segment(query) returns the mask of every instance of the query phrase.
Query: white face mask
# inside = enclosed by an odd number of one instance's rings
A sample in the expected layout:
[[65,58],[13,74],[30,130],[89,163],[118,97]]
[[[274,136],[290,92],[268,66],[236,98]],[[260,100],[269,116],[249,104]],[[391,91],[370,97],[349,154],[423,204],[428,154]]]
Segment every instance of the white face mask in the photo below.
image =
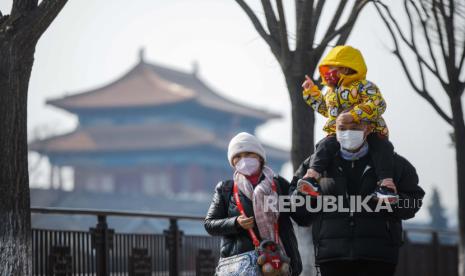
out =
[[340,143],[341,147],[347,150],[355,150],[359,148],[364,142],[364,131],[360,130],[345,130],[341,131],[337,131],[336,133],[337,139]]
[[236,163],[235,167],[238,172],[244,175],[248,176],[252,175],[258,171],[260,166],[260,162],[256,158],[250,157],[243,157]]

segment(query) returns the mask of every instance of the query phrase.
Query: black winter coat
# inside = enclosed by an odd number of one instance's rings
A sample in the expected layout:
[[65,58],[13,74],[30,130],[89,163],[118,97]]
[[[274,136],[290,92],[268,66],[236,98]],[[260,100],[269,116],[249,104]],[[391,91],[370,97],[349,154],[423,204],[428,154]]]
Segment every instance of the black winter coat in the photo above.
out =
[[[316,263],[338,260],[376,260],[396,264],[398,260],[399,249],[403,241],[401,220],[412,219],[420,207],[424,192],[422,188],[418,186],[418,178],[415,168],[402,156],[394,155],[394,182],[397,188],[400,200],[398,207],[393,207],[392,212],[385,210],[375,213],[363,212],[324,212],[312,213],[305,211],[307,223],[313,225],[313,235]],[[369,156],[353,162],[344,160],[338,156],[333,159],[323,176],[334,181],[321,183],[323,195],[341,195],[346,199],[349,194],[366,196],[373,192],[377,184],[377,177]],[[291,194],[296,188],[297,180],[304,176],[309,166],[310,158],[307,158],[296,172],[291,184]],[[353,177],[354,173],[348,172],[359,165],[359,179]],[[374,201],[368,205],[374,209],[376,205]],[[348,207],[348,201],[344,200],[344,206]]]
[[[249,236],[247,231],[237,224],[236,219],[240,214],[233,196],[232,190],[234,182],[231,180],[221,182],[216,186],[214,196],[206,217],[204,225],[207,232],[211,235],[222,236],[220,255],[222,257],[227,257],[254,250],[254,246]],[[278,221],[279,235],[288,256],[291,260],[292,275],[299,275],[302,270],[302,265],[297,242],[290,216],[293,213],[281,213]],[[279,195],[289,195],[289,183],[283,178],[279,177],[275,177],[275,181]],[[240,192],[238,193],[245,212],[248,217],[254,216],[252,201]],[[253,229],[258,237],[260,235],[256,225]],[[295,221],[299,224],[304,224],[297,218]]]

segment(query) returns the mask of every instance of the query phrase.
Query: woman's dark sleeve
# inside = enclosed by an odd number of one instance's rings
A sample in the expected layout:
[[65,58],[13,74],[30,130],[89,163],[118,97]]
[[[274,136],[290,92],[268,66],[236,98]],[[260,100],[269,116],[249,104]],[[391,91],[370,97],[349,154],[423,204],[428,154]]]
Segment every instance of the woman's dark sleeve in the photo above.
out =
[[232,217],[228,217],[228,212],[227,207],[222,191],[223,182],[220,182],[216,187],[211,204],[207,213],[204,223],[205,230],[211,235],[226,235],[237,234],[240,229],[236,222],[237,216]]

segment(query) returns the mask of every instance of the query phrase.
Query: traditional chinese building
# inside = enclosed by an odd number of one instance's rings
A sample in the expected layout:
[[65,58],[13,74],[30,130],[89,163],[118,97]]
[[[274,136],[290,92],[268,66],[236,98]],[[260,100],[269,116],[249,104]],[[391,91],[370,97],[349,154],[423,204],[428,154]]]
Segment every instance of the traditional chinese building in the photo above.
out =
[[[246,106],[222,97],[198,77],[196,68],[191,72],[183,72],[155,64],[146,63],[141,50],[139,62],[125,74],[115,81],[96,89],[47,101],[51,105],[76,115],[79,123],[77,128],[69,133],[34,142],[30,145],[30,149],[48,157],[52,169],[50,179],[51,186],[60,186],[62,181],[61,170],[65,167],[73,169],[75,191],[129,194],[160,195],[183,193],[211,192],[214,185],[220,180],[231,177],[232,171],[228,163],[226,155],[229,139],[238,132],[243,131],[254,133],[256,128],[271,119],[279,118],[279,115]],[[285,151],[265,145],[270,165],[278,172],[283,164],[289,160],[289,153]]]

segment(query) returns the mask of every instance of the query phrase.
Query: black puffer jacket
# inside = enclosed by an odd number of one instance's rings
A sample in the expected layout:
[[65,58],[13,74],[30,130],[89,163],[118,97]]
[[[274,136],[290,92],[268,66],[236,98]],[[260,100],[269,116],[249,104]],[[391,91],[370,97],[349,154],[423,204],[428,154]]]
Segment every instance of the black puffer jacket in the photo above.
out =
[[[234,183],[232,180],[219,182],[216,187],[214,196],[206,217],[204,226],[207,232],[212,235],[223,236],[221,244],[221,257],[227,257],[253,250],[254,246],[248,232],[242,228],[236,223],[236,219],[240,214],[233,196],[232,188]],[[290,216],[293,213],[281,213],[278,222],[280,237],[286,252],[291,261],[292,275],[299,275],[302,270],[302,265],[296,238]],[[240,192],[239,196],[245,212],[248,217],[254,216],[252,201]],[[278,190],[279,195],[289,195],[289,183],[284,179],[276,176],[275,180]],[[257,235],[259,235],[258,229],[255,225],[254,230]],[[297,218],[297,224],[305,224]]]
[[[394,182],[397,188],[400,200],[398,207],[394,207],[391,212],[384,210],[377,212],[348,212],[322,212],[314,213],[306,212],[307,216],[313,224],[313,234],[316,264],[336,260],[375,260],[397,264],[399,249],[402,243],[402,225],[401,220],[412,218],[419,209],[424,195],[423,189],[418,186],[418,177],[414,167],[403,157],[395,154],[394,161]],[[345,208],[349,206],[347,196],[356,195],[367,196],[376,188],[377,178],[369,154],[358,161],[348,161],[336,156],[322,176],[333,181],[321,183],[323,195],[327,194],[338,196],[342,196]],[[309,166],[310,157],[298,169],[291,184],[291,194],[296,188],[297,180],[305,174]],[[368,205],[374,210],[377,205],[373,201]]]

